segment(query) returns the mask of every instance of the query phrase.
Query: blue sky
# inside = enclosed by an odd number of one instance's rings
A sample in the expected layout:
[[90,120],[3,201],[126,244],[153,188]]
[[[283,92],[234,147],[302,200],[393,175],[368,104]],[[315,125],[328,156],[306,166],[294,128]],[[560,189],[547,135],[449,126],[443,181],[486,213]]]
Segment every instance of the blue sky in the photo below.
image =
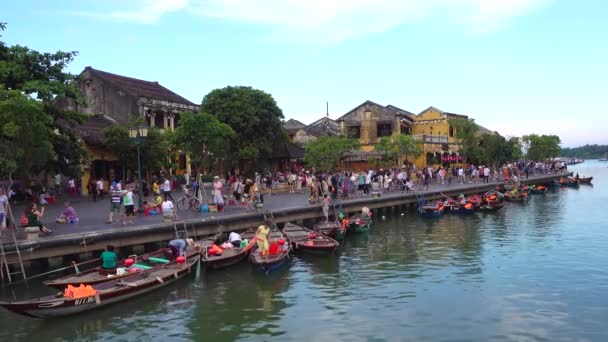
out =
[[0,4],[0,21],[8,22],[8,29],[1,38],[11,44],[22,44],[42,51],[75,50],[81,52],[68,71],[78,73],[87,65],[106,71],[158,82],[198,104],[210,90],[230,85],[249,85],[272,94],[288,119],[293,118],[309,124],[325,114],[325,104],[328,100],[330,116],[335,119],[366,100],[393,105],[417,113],[430,106],[476,118],[477,123],[509,137],[531,133],[560,135],[564,147],[608,142],[607,84],[608,80],[608,2],[599,0],[285,0],[129,0],[20,1]]

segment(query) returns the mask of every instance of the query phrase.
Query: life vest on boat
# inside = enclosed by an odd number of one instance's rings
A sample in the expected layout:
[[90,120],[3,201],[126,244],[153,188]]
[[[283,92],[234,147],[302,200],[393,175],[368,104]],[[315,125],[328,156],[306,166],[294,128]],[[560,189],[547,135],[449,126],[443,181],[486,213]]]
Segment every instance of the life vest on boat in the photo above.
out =
[[467,203],[464,207],[466,209],[470,209],[474,206],[470,203]]
[[340,229],[343,230],[344,230],[348,227],[349,223],[349,222],[348,218],[344,218],[342,221]]
[[210,255],[218,255],[222,253],[223,251],[223,249],[219,246],[217,244],[213,244],[213,245],[209,247],[207,253]]
[[81,298],[93,296],[98,293],[97,292],[92,286],[88,285],[80,284],[80,286],[79,287],[75,287],[71,285],[67,286],[64,292],[64,297],[69,298]]

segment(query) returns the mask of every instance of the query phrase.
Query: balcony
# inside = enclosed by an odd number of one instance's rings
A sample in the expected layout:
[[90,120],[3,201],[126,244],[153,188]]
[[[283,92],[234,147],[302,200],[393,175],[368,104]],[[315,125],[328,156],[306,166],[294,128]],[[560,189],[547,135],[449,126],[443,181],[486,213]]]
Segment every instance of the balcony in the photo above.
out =
[[448,136],[442,135],[415,135],[413,136],[415,140],[420,141],[424,143],[448,143]]

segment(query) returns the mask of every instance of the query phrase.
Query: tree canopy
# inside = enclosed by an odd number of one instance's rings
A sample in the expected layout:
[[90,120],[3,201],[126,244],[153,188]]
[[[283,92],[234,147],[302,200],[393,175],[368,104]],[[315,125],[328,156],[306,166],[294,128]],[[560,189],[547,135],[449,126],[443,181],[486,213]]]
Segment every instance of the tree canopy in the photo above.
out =
[[572,148],[562,148],[560,155],[564,157],[579,158],[588,159],[601,158],[605,158],[608,154],[608,145],[599,145],[595,144],[591,145],[587,144],[588,145]]
[[527,160],[543,160],[549,158],[554,158],[559,156],[561,149],[560,147],[561,141],[559,137],[555,135],[543,135],[532,134],[528,135],[524,135],[521,139],[527,151],[526,156]]
[[395,165],[399,164],[400,158],[404,157],[406,161],[409,156],[417,157],[422,153],[417,141],[415,140],[413,136],[404,134],[395,134],[388,137],[382,137],[379,142],[375,147],[375,149],[384,153],[384,159],[395,163]]
[[[79,98],[77,89],[72,84],[74,76],[64,71],[65,67],[73,60],[78,52],[68,52],[42,53],[20,45],[8,46],[0,40],[0,87],[3,91],[0,97],[2,105],[0,116],[0,125],[2,132],[0,136],[0,159],[1,172],[12,178],[13,173],[25,177],[43,170],[59,172],[76,177],[80,172],[80,166],[86,159],[86,153],[76,136],[61,123],[76,123],[81,120],[81,116],[73,112],[59,110],[53,106],[53,100],[65,97]],[[7,27],[2,23],[0,31]]]
[[250,168],[259,169],[271,156],[273,146],[286,140],[282,127],[283,113],[271,95],[259,90],[244,86],[230,87],[215,89],[205,96],[202,102],[200,111],[215,116],[219,121],[228,125],[236,134],[231,137],[227,157],[245,169],[247,163]]
[[209,171],[210,161],[215,159],[221,156],[225,156],[229,149],[229,142],[237,136],[232,128],[228,125],[219,121],[215,116],[202,112],[197,113],[187,112],[181,113],[180,126],[174,130],[173,142],[177,148],[189,154],[200,170],[205,170]]
[[344,137],[322,136],[314,140],[309,142],[304,146],[305,150],[304,161],[309,164],[320,167],[323,170],[329,171],[333,170],[338,163],[342,160],[345,153],[351,151],[359,149],[360,145],[359,141],[356,139],[349,139]]

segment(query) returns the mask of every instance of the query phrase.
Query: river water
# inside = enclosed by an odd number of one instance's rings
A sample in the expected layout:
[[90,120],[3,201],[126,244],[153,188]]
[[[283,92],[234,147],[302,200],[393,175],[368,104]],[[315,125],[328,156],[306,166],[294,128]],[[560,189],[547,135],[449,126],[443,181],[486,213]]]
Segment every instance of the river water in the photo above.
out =
[[[334,257],[328,258],[294,256],[289,267],[269,276],[253,271],[246,263],[230,269],[203,274],[198,282],[192,278],[136,299],[70,318],[49,321],[29,320],[0,310],[0,341],[197,341],[266,340],[289,341],[371,340],[376,341],[608,341],[608,216],[604,204],[608,203],[608,163],[589,161],[569,169],[584,175],[592,175],[594,186],[582,186],[578,189],[558,189],[543,195],[534,195],[527,204],[510,204],[499,213],[468,216],[447,216],[437,219],[420,219],[411,212],[392,210],[377,212],[370,235],[349,236]],[[55,292],[31,284],[1,291],[3,297],[27,298]]]

